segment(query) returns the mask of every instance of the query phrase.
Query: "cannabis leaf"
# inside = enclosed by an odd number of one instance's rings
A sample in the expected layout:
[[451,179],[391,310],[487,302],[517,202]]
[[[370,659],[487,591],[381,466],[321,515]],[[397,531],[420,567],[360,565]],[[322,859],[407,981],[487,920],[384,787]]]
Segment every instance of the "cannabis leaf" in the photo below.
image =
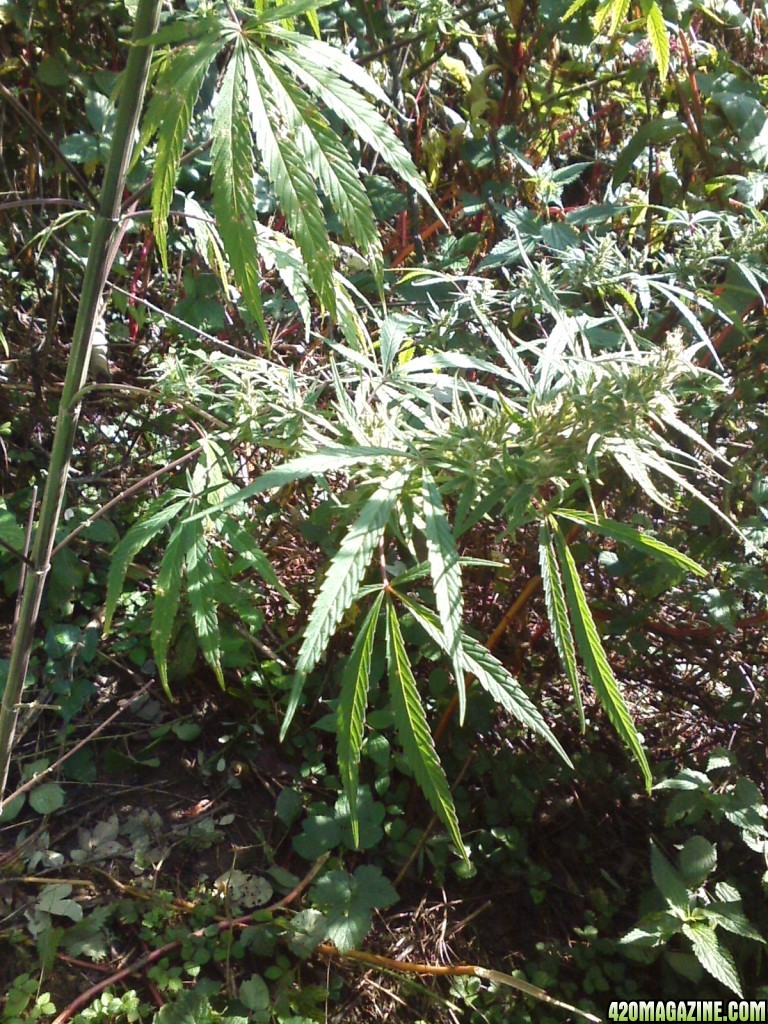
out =
[[457,849],[466,858],[450,788],[436,752],[414,676],[407,655],[395,607],[392,601],[387,601],[387,657],[391,699],[398,735],[417,782],[436,814],[446,827]]
[[588,676],[618,734],[634,755],[641,769],[649,793],[653,784],[648,762],[635,726],[608,661],[581,584],[574,559],[555,520],[550,518],[548,525],[553,535],[569,610],[578,648]]
[[349,803],[354,846],[359,846],[359,823],[357,815],[357,797],[359,781],[359,772],[358,768],[362,746],[372,653],[378,619],[385,592],[381,588],[358,633],[349,660],[345,668],[337,714],[337,756],[343,787]]
[[296,674],[281,732],[284,737],[297,706],[307,676],[319,661],[334,631],[355,598],[361,581],[382,535],[385,525],[408,475],[405,471],[395,470],[390,476],[366,501],[359,515],[346,534],[337,553],[333,557],[311,613],[296,666]]
[[[155,44],[172,46],[157,59],[155,86],[142,129],[141,146],[157,137],[152,197],[153,225],[165,266],[166,224],[187,137],[193,124],[195,105],[209,68],[229,50],[214,107],[212,135],[213,208],[217,227],[238,287],[248,308],[262,329],[259,258],[262,253],[269,263],[269,243],[256,219],[253,175],[259,159],[272,186],[302,258],[303,270],[326,309],[343,321],[349,317],[341,308],[343,288],[334,272],[334,256],[320,195],[337,216],[348,241],[357,246],[378,280],[383,266],[381,242],[371,204],[352,156],[320,107],[345,124],[428,203],[429,195],[406,149],[366,96],[388,104],[387,98],[375,80],[338,49],[287,28],[293,15],[282,11],[306,14],[317,33],[318,25],[315,11],[323,2],[290,4],[245,14],[242,23],[234,12],[215,14],[201,10],[197,16],[177,15],[151,39]],[[279,271],[291,274],[300,292],[300,274],[278,263]]]

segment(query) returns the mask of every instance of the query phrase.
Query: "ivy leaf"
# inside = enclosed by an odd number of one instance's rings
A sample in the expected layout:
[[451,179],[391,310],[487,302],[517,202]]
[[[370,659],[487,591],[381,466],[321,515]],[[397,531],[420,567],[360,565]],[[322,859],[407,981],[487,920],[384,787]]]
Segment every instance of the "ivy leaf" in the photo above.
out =
[[435,749],[423,706],[407,655],[394,605],[390,600],[387,605],[387,652],[390,686],[390,693],[397,731],[406,757],[416,780],[433,809],[448,830],[450,837],[460,853],[466,858],[450,788]]
[[445,649],[452,662],[459,700],[460,724],[463,724],[466,708],[466,690],[461,653],[461,631],[463,616],[462,574],[455,542],[438,489],[428,469],[423,467],[422,498],[425,517],[425,534],[436,605],[445,638]]
[[539,561],[546,608],[552,634],[561,662],[571,685],[579,717],[582,733],[586,730],[582,696],[578,676],[575,647],[568,617],[564,589],[551,535],[545,521],[542,521],[539,533]]
[[49,782],[51,783],[44,783],[34,788],[29,795],[29,801],[30,805],[37,813],[44,814],[49,814],[59,809],[64,805],[65,799],[63,788],[57,783]]
[[296,675],[281,733],[283,739],[294,714],[307,676],[322,657],[331,636],[355,598],[360,584],[381,537],[388,518],[407,479],[406,472],[396,470],[366,501],[359,515],[346,534],[338,551],[333,558],[310,615],[296,667]]
[[560,528],[553,518],[549,522],[554,538],[572,623],[579,651],[589,679],[596,691],[616,731],[635,757],[641,769],[647,790],[651,791],[652,781],[650,769],[635,726],[608,661],[581,584],[573,557],[563,538]]
[[55,916],[63,916],[75,921],[80,921],[83,916],[82,906],[74,900],[68,898],[72,891],[72,885],[64,883],[55,883],[44,887],[36,903],[37,909]]
[[359,782],[359,763],[363,737],[372,654],[378,620],[384,593],[382,588],[376,598],[355,640],[349,660],[345,668],[337,714],[337,756],[341,779],[350,809],[350,820],[355,848],[359,847],[360,829],[357,811],[357,797]]

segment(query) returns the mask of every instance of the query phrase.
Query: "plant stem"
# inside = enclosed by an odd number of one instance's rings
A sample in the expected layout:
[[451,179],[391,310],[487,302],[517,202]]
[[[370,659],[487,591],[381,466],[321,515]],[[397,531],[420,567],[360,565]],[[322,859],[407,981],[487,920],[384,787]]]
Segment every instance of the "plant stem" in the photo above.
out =
[[0,800],[5,791],[18,714],[18,705],[25,682],[46,579],[50,569],[51,555],[63,505],[67,480],[80,412],[80,392],[85,383],[94,333],[105,284],[116,254],[122,201],[126,175],[150,70],[152,45],[137,45],[156,31],[162,0],[139,0],[132,35],[132,43],[125,68],[115,127],[87,261],[56,425],[48,475],[42,501],[31,560],[32,564],[24,583],[17,627],[12,646],[7,681],[0,705]]

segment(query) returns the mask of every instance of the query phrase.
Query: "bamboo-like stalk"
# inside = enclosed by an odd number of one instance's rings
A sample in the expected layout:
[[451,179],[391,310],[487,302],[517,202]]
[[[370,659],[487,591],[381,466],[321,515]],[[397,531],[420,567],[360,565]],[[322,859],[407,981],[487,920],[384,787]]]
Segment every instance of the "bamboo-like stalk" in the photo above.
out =
[[0,800],[5,792],[18,715],[18,708],[25,682],[42,598],[65,495],[65,490],[81,407],[81,392],[86,379],[94,333],[105,284],[117,251],[121,207],[127,170],[150,71],[152,44],[136,45],[156,32],[162,0],[139,0],[132,35],[131,46],[123,76],[114,132],[82,285],[81,295],[57,418],[48,474],[36,529],[30,567],[26,574],[17,624],[13,637],[7,681],[0,705]]

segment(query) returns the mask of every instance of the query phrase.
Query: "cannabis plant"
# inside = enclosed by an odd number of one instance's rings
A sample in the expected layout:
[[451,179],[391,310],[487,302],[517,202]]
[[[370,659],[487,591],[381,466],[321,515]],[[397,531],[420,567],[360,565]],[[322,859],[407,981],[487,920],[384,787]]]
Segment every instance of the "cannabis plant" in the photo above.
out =
[[[161,568],[152,627],[162,679],[185,564],[193,617],[204,654],[220,677],[213,589],[206,600],[198,567],[208,547],[232,541],[231,521],[249,517],[257,530],[262,497],[312,477],[332,492],[331,479],[344,488],[342,540],[325,568],[303,636],[282,729],[285,736],[309,677],[322,660],[336,631],[353,623],[354,637],[337,699],[338,767],[354,817],[373,652],[383,641],[389,681],[389,698],[399,739],[415,777],[460,850],[460,834],[448,783],[436,751],[402,624],[415,625],[444,656],[453,674],[461,719],[472,682],[569,761],[566,753],[517,678],[466,628],[459,538],[482,519],[504,524],[505,534],[537,523],[541,574],[550,628],[583,725],[582,692],[584,677],[593,686],[618,734],[635,757],[648,788],[652,778],[642,743],[607,657],[564,529],[582,528],[699,575],[702,567],[657,538],[596,512],[595,488],[622,471],[656,503],[669,504],[669,485],[703,496],[690,479],[690,470],[708,473],[713,451],[679,417],[676,397],[680,384],[697,372],[676,335],[661,349],[630,347],[610,355],[593,354],[583,331],[557,329],[524,350],[500,330],[487,282],[469,279],[454,297],[450,312],[435,310],[431,317],[393,315],[379,323],[377,341],[364,353],[335,344],[335,356],[319,378],[301,378],[265,362],[193,361],[191,400],[207,394],[234,428],[229,441],[256,443],[278,463],[243,488],[224,482],[210,443],[192,498],[175,494],[135,525],[115,551],[110,578],[108,613],[115,609],[129,560],[166,524],[177,519]],[[670,427],[697,443],[688,455],[670,437]],[[475,339],[475,353],[457,346],[467,333]],[[424,598],[424,579],[431,580],[431,601]],[[178,381],[175,364],[165,370]]]

